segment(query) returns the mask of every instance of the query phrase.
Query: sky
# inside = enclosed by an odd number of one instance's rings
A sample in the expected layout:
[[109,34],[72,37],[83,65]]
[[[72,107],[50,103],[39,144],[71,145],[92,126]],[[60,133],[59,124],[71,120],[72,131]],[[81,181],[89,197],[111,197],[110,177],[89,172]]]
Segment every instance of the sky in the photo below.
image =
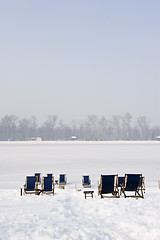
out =
[[35,115],[41,122],[49,115],[55,114],[64,121],[81,120],[91,114],[108,118],[115,114],[122,115],[128,112],[135,117],[145,115],[154,124],[160,125],[160,112],[158,108],[160,85],[160,13],[160,0],[136,0],[132,1],[124,0],[119,1],[99,0],[66,0],[4,0],[0,0],[0,111],[0,117],[9,114],[15,114],[21,118]]

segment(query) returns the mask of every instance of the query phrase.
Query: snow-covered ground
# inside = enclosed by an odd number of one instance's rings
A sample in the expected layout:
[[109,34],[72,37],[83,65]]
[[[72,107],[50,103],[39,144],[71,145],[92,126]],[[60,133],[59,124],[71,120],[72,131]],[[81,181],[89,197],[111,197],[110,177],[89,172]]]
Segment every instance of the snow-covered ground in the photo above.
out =
[[[158,181],[160,178],[160,142],[39,142],[16,142],[0,142],[0,240],[23,240],[42,239],[46,240],[55,239],[99,239],[101,240],[106,239],[110,240],[115,239],[135,239],[156,240],[160,239],[160,190],[158,187]],[[97,189],[97,184],[101,174],[118,174],[122,176],[126,173],[141,173],[145,176],[146,182],[146,191],[144,199],[121,198],[119,199],[102,199],[98,196]],[[65,189],[60,189],[56,186],[54,196],[43,195],[38,196],[30,195],[20,196],[20,189],[25,182],[26,175],[32,175],[36,172],[41,172],[44,177],[48,173],[52,173],[57,180],[60,173],[67,173],[68,184]],[[94,192],[94,198],[88,198],[85,200],[81,183],[82,175],[86,174],[90,175]],[[82,190],[78,192],[76,189]]]

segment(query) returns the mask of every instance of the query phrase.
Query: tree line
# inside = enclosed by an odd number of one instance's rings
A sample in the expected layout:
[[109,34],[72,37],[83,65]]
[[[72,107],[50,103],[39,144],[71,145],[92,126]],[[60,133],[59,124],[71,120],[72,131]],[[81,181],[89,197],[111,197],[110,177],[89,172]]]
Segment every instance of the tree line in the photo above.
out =
[[27,118],[20,119],[15,115],[6,115],[0,119],[0,141],[25,141],[29,140],[34,137],[41,137],[43,141],[66,140],[70,140],[72,136],[76,136],[77,140],[96,141],[128,140],[154,140],[156,136],[160,136],[160,127],[158,126],[151,127],[151,123],[146,116],[139,116],[133,123],[133,116],[129,113],[122,115],[113,115],[110,120],[103,116],[98,118],[96,115],[88,115],[85,119],[81,121],[77,121],[73,120],[70,124],[66,124],[63,120],[59,119],[57,115],[49,115],[45,121],[39,126],[37,118],[34,116]]

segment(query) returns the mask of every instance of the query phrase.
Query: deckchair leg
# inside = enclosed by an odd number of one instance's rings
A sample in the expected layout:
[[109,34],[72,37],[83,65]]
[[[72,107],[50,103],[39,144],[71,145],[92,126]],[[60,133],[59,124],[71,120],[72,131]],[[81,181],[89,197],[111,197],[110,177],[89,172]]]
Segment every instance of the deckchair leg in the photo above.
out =
[[124,195],[125,199],[126,197],[126,195],[124,189],[122,189],[122,191]]
[[142,198],[144,198],[143,191],[144,190],[141,190],[142,194]]

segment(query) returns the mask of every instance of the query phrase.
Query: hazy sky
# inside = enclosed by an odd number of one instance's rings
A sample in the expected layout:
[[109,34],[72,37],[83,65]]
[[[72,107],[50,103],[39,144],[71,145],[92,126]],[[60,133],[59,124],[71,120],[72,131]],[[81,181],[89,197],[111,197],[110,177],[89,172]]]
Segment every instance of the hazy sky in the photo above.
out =
[[117,0],[113,1],[107,0],[16,0],[0,0],[0,113],[0,118],[6,114],[15,114],[21,118],[35,115],[41,120],[45,119],[49,114],[56,114],[62,119],[69,121],[73,119],[83,119],[89,114],[103,115],[109,118],[114,114],[123,114],[129,111],[133,116],[146,115],[155,124],[160,124],[159,98],[160,86],[160,0],[139,0],[129,1]]

